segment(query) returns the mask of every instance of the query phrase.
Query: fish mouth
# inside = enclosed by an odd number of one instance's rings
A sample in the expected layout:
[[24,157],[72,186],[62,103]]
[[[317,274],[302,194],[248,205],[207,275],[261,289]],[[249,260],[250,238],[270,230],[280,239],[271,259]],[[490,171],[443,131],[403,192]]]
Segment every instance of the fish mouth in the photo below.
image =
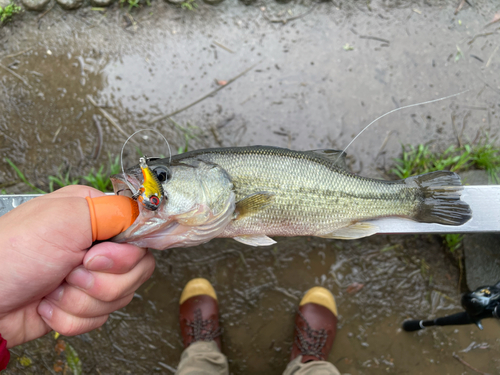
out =
[[[111,241],[118,242],[126,242],[136,244],[140,244],[145,247],[150,247],[150,243],[154,244],[157,240],[157,237],[162,237],[156,233],[161,232],[169,233],[169,231],[174,231],[177,225],[171,217],[162,210],[153,211],[145,207],[137,202],[139,210],[139,215],[131,225],[123,232],[112,238]],[[128,171],[114,175],[110,177],[113,186],[114,194],[120,195],[135,199],[134,195],[143,183],[143,176],[141,172],[136,173]]]
[[[117,195],[122,195],[127,196],[131,198],[139,189],[143,182],[143,178],[142,174],[126,174],[121,173],[111,176],[110,179],[112,183],[114,192]],[[133,189],[132,191],[131,186]]]

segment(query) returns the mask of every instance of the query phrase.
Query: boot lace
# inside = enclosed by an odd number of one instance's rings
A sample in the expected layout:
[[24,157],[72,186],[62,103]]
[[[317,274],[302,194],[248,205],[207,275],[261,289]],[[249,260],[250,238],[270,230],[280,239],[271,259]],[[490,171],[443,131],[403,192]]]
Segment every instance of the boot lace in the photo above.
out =
[[298,326],[296,326],[297,334],[295,338],[295,341],[300,351],[302,356],[307,356],[307,355],[316,357],[320,360],[325,360],[322,353],[322,350],[326,343],[328,337],[327,333],[325,329],[316,330],[311,328],[309,324],[303,315],[299,310],[298,313],[302,320],[305,322],[306,326],[302,331]]
[[194,318],[193,322],[188,322],[187,325],[191,328],[191,332],[188,334],[193,337],[193,341],[213,341],[217,337],[221,335],[221,331],[220,327],[216,329],[215,326],[215,322],[212,320],[202,320],[201,308],[194,311]]

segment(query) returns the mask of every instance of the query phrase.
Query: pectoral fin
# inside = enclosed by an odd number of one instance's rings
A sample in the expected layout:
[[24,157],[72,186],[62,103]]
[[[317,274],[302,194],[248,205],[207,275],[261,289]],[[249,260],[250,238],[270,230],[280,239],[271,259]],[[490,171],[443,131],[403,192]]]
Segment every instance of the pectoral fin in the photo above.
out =
[[369,236],[375,234],[379,231],[379,227],[369,223],[363,222],[358,222],[325,235],[319,236],[324,238],[339,239],[348,240],[353,239],[357,239]]
[[273,193],[262,191],[264,192],[258,192],[250,195],[237,202],[236,203],[235,211],[236,215],[235,220],[237,220],[257,212],[261,210],[270,204],[274,199],[274,195]]
[[234,237],[234,240],[251,246],[268,246],[272,245],[276,243],[277,242],[265,235],[244,235],[242,236]]

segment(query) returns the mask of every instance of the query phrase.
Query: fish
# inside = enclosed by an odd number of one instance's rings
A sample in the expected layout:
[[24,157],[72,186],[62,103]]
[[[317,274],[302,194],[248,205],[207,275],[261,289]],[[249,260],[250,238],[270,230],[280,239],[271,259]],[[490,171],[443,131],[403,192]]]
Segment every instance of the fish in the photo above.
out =
[[[231,238],[251,246],[267,246],[277,243],[270,237],[281,236],[314,236],[333,239],[358,239],[378,233],[377,226],[366,221],[393,216],[406,218],[420,222],[459,226],[471,219],[472,212],[468,204],[459,198],[463,189],[459,175],[449,171],[439,171],[395,181],[377,180],[356,175],[348,170],[344,152],[330,149],[299,151],[269,146],[248,146],[194,150],[165,159],[148,158],[148,167],[162,185],[164,196],[158,210],[152,211],[139,206],[140,214],[134,223],[125,231],[111,240],[118,242],[127,242],[139,246],[162,250],[170,248],[195,246],[209,241],[214,238]],[[143,175],[139,165],[111,177],[115,192],[127,191],[126,181],[136,189],[141,186]]]

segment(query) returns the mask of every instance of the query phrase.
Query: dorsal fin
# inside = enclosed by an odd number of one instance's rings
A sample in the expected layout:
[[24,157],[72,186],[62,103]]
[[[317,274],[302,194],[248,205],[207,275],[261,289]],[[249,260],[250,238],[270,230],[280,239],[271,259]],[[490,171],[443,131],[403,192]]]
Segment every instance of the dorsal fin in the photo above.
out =
[[319,150],[314,150],[308,151],[317,154],[330,161],[335,165],[340,168],[346,170],[348,170],[346,162],[346,154],[342,151],[344,150],[324,149],[317,149]]

